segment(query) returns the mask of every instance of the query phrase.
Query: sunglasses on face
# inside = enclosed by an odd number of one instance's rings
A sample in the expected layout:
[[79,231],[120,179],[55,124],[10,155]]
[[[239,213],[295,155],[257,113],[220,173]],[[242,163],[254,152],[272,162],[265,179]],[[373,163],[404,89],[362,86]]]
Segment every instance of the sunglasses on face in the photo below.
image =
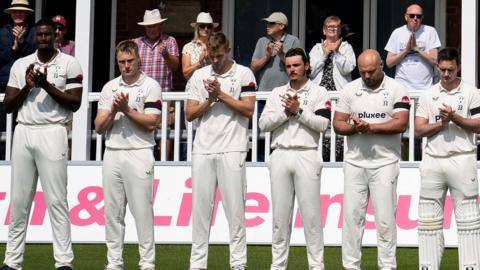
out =
[[272,22],[267,22],[267,26],[270,27],[272,27],[276,25],[278,23]]
[[412,19],[416,18],[418,19],[422,19],[423,17],[423,15],[421,14],[408,14],[409,18]]
[[212,29],[213,27],[213,25],[211,24],[200,24],[197,26],[201,29]]

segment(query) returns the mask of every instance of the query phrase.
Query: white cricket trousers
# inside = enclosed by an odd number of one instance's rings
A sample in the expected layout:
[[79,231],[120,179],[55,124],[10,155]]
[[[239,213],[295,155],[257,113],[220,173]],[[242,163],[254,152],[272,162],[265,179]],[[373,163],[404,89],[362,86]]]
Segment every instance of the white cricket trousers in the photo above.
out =
[[108,269],[116,270],[120,270],[124,269],[123,257],[123,251],[125,231],[125,221],[126,207],[127,203],[135,221],[137,233],[140,259],[139,263],[140,269],[154,269],[155,265],[155,249],[153,219],[153,192],[154,160],[153,153],[151,148],[124,150],[116,150],[107,148],[105,151],[103,165],[103,187],[105,206],[104,211],[105,221]]
[[368,169],[355,166],[345,161],[344,166],[344,192],[343,215],[342,244],[342,255],[343,267],[346,269],[360,269],[362,252],[361,252],[364,230],[365,218],[369,197],[371,198],[373,204],[375,216],[375,222],[377,234],[378,262],[378,268],[384,270],[397,268],[396,263],[396,216],[397,194],[396,190],[399,171],[399,163],[397,162],[373,169]]
[[296,195],[304,227],[304,232],[306,241],[309,270],[324,270],[324,250],[323,231],[321,218],[320,201],[320,185],[322,164],[318,158],[317,150],[289,150],[277,149],[271,154],[269,165],[273,214],[272,231],[272,261],[271,270],[287,270],[289,249],[292,226],[294,203],[295,195]]
[[453,200],[458,239],[459,270],[478,270],[480,266],[480,210],[477,199],[478,195],[477,158],[476,153],[460,153],[444,157],[433,157],[427,154],[423,158],[420,168],[421,178],[421,184],[418,214],[419,252],[419,269],[439,270],[444,249],[444,236],[443,231],[445,198],[448,190]]
[[208,154],[192,154],[192,190],[193,194],[192,209],[192,245],[190,261],[190,268],[207,269],[209,233],[215,199],[217,185],[221,195],[221,200],[229,226],[230,241],[229,245],[230,251],[230,267],[246,265],[247,258],[246,245],[245,213],[246,177],[245,162],[246,152],[226,152],[228,153]]
[[19,123],[15,129],[12,148],[11,169],[11,204],[9,230],[4,263],[9,266],[16,269],[22,269],[26,232],[32,203],[36,190],[38,177],[42,186],[52,227],[53,249],[56,268],[63,266],[71,266],[74,257],[71,242],[69,211],[67,200],[67,175],[68,141],[66,128],[62,125],[26,125]]

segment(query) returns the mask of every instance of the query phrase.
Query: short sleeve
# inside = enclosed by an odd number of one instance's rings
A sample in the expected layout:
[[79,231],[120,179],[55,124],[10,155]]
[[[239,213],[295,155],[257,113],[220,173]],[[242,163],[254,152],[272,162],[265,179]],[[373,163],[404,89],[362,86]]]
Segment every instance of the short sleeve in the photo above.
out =
[[193,54],[192,53],[192,45],[193,43],[191,42],[189,43],[188,43],[185,45],[184,46],[182,50],[182,54],[189,55]]
[[330,97],[328,94],[327,90],[322,86],[320,86],[320,92],[314,106],[314,110],[316,111],[326,109],[331,110],[332,105],[331,107]]
[[257,86],[254,74],[253,73],[250,69],[247,69],[242,77],[241,89],[241,93],[240,96],[242,97],[251,96],[255,96],[257,90]]
[[410,99],[407,90],[400,83],[396,83],[396,88],[394,93],[393,108],[393,113],[395,113],[401,111],[406,111],[410,110]]
[[285,52],[289,51],[288,50],[288,49],[295,48],[302,48],[303,50],[303,47],[300,42],[298,38],[294,36],[292,36],[293,38],[292,47],[288,48]]
[[261,40],[264,38],[260,38],[257,42],[256,45],[252,58],[252,60],[256,59],[260,59],[263,55],[265,51],[265,45],[263,41]]
[[69,89],[82,87],[83,75],[81,67],[79,61],[72,57],[69,59],[71,59],[68,66],[67,71],[66,89]]
[[191,100],[202,101],[201,89],[203,89],[204,88],[203,83],[201,79],[198,75],[199,70],[196,70],[188,82],[186,86],[187,98]]
[[435,49],[441,47],[441,43],[437,32],[432,26],[430,33],[429,42],[427,49],[429,51],[433,49]]
[[473,90],[471,103],[470,106],[470,112],[471,118],[479,118],[480,116],[480,90],[475,88]]
[[320,87],[320,92],[316,102],[314,105],[314,113],[320,115],[330,120],[331,110],[331,102],[330,97],[327,91],[327,90],[322,87]]
[[348,114],[351,114],[351,99],[349,95],[351,89],[352,88],[348,86],[351,84],[347,84],[341,92],[340,90],[340,93],[338,101],[336,105],[335,110],[336,111]]
[[162,94],[160,86],[157,81],[156,81],[152,79],[151,84],[149,88],[148,94],[146,97],[144,107],[144,113],[149,114],[159,114],[161,113],[162,105]]
[[110,91],[110,83],[107,83],[103,88],[101,92],[100,98],[98,104],[98,110],[106,110],[110,111],[112,106],[112,91]]
[[397,32],[395,29],[390,36],[388,41],[384,49],[387,51],[395,54],[399,52],[399,43],[397,39]]
[[[7,86],[13,87],[19,89],[23,88],[23,85],[21,85],[21,81],[19,77],[17,77],[22,75],[22,72],[19,70],[20,68],[18,61],[16,62],[15,62],[11,68],[8,82]],[[26,71],[26,69],[23,73],[23,76],[26,76],[24,75]]]
[[172,55],[179,56],[179,52],[177,43],[175,38],[171,37],[168,38],[167,49],[169,54]]
[[415,116],[418,117],[423,117],[421,118],[429,119],[429,114],[428,101],[426,93],[425,93],[421,95],[418,101],[418,105],[416,109]]

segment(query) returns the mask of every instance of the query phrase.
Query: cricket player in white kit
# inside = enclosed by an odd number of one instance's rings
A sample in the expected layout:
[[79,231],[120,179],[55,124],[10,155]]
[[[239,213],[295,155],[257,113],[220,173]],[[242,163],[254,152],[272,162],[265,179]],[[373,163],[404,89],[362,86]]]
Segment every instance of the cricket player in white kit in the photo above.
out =
[[192,211],[192,247],[190,261],[190,269],[207,269],[209,234],[217,185],[220,191],[223,205],[229,226],[230,238],[230,265],[232,269],[239,270],[245,269],[246,263],[246,244],[245,215],[246,176],[245,161],[248,148],[248,122],[254,111],[256,84],[254,76],[251,70],[234,62],[228,56],[231,50],[226,36],[222,32],[212,33],[207,42],[208,56],[211,64],[194,72],[190,80],[186,110],[186,115],[188,122],[199,118],[199,125],[197,129],[193,147],[192,164],[192,190],[193,194]]
[[119,42],[116,49],[117,62],[121,75],[107,83],[102,90],[98,106],[98,112],[95,121],[96,131],[100,134],[106,134],[106,147],[103,164],[103,185],[105,205],[104,211],[106,230],[107,257],[108,263],[106,269],[111,270],[123,270],[124,266],[122,254],[125,231],[125,225],[124,221],[127,203],[135,220],[139,245],[139,251],[140,257],[139,266],[141,270],[153,270],[155,266],[155,249],[153,219],[153,188],[154,166],[153,147],[155,146],[154,133],[157,124],[160,119],[161,107],[161,90],[158,82],[144,74],[139,68],[140,60],[136,43],[130,40]]
[[81,104],[82,90],[82,71],[78,62],[75,58],[62,53],[54,47],[55,37],[55,24],[49,20],[42,19],[36,23],[35,39],[37,51],[33,54],[17,60],[12,67],[8,84],[5,94],[4,107],[7,114],[18,110],[17,125],[14,133],[11,162],[11,202],[9,231],[4,263],[2,270],[15,269],[22,269],[26,232],[32,201],[36,191],[37,179],[40,178],[51,222],[53,241],[53,250],[56,268],[63,270],[72,269],[73,253],[71,244],[69,210],[67,200],[67,175],[68,141],[66,126],[72,118],[72,112],[78,110]]
[[322,155],[318,151],[320,135],[327,129],[330,118],[330,102],[326,89],[311,82],[308,77],[310,67],[308,59],[304,50],[300,48],[294,48],[287,51],[285,61],[286,70],[289,77],[289,83],[283,86],[274,88],[267,100],[266,105],[260,118],[259,126],[264,132],[273,132],[271,146],[274,150],[270,157],[269,167],[270,175],[273,213],[272,260],[271,270],[286,270],[287,266],[295,195],[297,199],[301,213],[307,247],[307,251],[309,270],[324,270],[324,251],[323,232],[320,208],[320,186],[322,163]]
[[480,212],[477,199],[478,193],[477,161],[476,156],[477,149],[475,133],[480,133],[480,93],[478,89],[462,81],[457,75],[460,65],[458,52],[454,49],[447,48],[441,50],[438,55],[438,69],[441,80],[422,95],[416,112],[415,125],[416,136],[428,138],[420,168],[421,174],[421,188],[420,192],[418,229],[419,237],[419,270],[439,270],[444,247],[443,226],[443,212],[446,194],[448,189],[453,200],[458,236],[459,270],[480,270]]
[[396,269],[396,223],[395,219],[397,195],[396,190],[399,169],[401,134],[407,129],[410,105],[407,92],[402,85],[383,73],[383,63],[377,51],[369,49],[363,52],[358,59],[360,78],[346,85],[341,92],[335,112],[333,126],[336,132],[347,137],[344,167],[344,191],[342,245],[342,259],[344,269],[361,269],[361,249],[365,218],[369,197],[371,197],[375,213],[375,222],[377,231],[378,265],[379,269]]

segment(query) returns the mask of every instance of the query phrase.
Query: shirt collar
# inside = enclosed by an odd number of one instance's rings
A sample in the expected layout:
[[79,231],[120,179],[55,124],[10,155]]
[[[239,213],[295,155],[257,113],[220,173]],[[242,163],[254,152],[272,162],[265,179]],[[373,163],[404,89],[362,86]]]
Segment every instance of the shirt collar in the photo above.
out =
[[378,92],[385,89],[386,79],[386,74],[384,73],[383,79],[381,84],[380,84],[378,88],[374,89],[370,89],[364,82],[362,78],[361,80],[361,90],[371,92]]
[[440,92],[444,92],[448,94],[453,94],[451,95],[461,92],[463,84],[463,80],[459,78],[460,80],[460,81],[459,85],[455,88],[451,90],[450,91],[443,87],[441,83],[438,83]]
[[54,63],[56,63],[57,59],[60,57],[61,51],[59,49],[55,48],[55,49],[57,52],[53,59],[51,59],[46,63],[41,62],[38,57],[38,50],[35,51],[34,57],[35,63],[37,63],[41,65],[50,65]]
[[228,71],[223,74],[219,74],[214,71],[212,66],[210,64],[210,72],[211,76],[223,78],[229,77],[233,77],[236,71],[237,66],[235,61],[230,59],[230,61],[233,61],[233,63],[231,67]]
[[126,86],[130,87],[139,86],[145,81],[146,77],[145,73],[142,70],[141,73],[138,79],[134,83],[130,84],[128,84],[124,81],[122,76],[120,76],[120,80],[119,85],[122,86]]
[[148,46],[153,48],[154,47],[155,47],[161,43],[164,37],[164,34],[162,33],[160,33],[160,35],[158,39],[152,44],[147,38],[148,37],[144,36],[142,37],[142,41]]
[[296,90],[291,87],[290,82],[287,84],[287,91],[294,91],[298,93],[302,92],[303,91],[309,91],[310,87],[311,87],[312,83],[310,79],[307,80],[307,81],[300,89]]

